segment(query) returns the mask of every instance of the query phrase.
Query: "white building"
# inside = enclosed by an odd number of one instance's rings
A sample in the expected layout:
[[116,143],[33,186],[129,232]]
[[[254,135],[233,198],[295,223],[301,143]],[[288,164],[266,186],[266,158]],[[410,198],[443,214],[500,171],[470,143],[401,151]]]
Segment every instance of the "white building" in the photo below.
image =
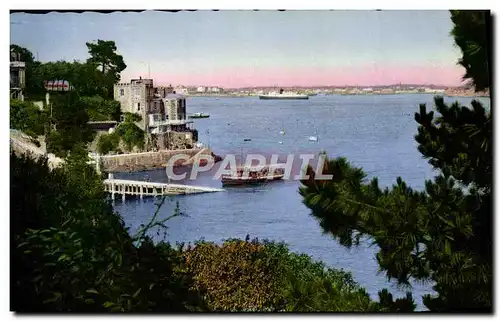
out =
[[188,89],[184,87],[180,86],[175,88],[174,89],[174,93],[177,94],[184,95],[188,95]]
[[424,92],[427,93],[443,93],[446,91],[443,89],[439,89],[425,88]]
[[203,93],[207,91],[207,88],[203,86],[199,86],[201,87],[197,87],[197,93]]
[[218,93],[222,92],[222,89],[218,87],[211,87],[210,90],[210,92],[214,93]]

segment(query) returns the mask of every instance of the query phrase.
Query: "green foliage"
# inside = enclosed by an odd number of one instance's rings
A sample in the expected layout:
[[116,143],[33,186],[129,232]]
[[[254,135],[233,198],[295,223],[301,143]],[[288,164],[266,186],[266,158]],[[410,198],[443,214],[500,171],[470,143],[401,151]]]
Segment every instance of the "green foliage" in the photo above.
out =
[[110,85],[112,89],[113,84],[106,83],[101,73],[94,66],[87,63],[83,63],[76,61],[71,62],[63,61],[58,61],[54,62],[40,63],[34,69],[32,76],[26,78],[27,84],[31,83],[37,86],[36,90],[30,91],[27,93],[30,95],[44,95],[46,91],[44,88],[44,81],[57,80],[67,80],[74,89],[81,96],[95,96],[93,95],[107,96]]
[[[415,114],[415,119],[419,124],[417,139],[419,151],[440,174],[432,181],[425,181],[425,191],[413,191],[400,177],[391,188],[380,189],[376,178],[369,182],[365,180],[366,174],[359,168],[354,168],[343,158],[326,161],[324,174],[333,174],[333,181],[315,180],[312,168],[308,169],[309,179],[303,181],[300,193],[325,232],[331,233],[341,244],[348,247],[358,244],[364,236],[378,246],[377,261],[389,279],[394,279],[400,284],[408,285],[411,278],[421,281],[433,283],[437,296],[424,296],[424,304],[432,311],[491,311],[492,301],[492,196],[492,123],[491,112],[487,112],[480,102],[473,100],[471,109],[455,103],[447,107],[442,97],[435,97],[435,105],[439,116],[435,119],[433,110],[427,113],[425,104],[420,106],[420,112]],[[483,12],[467,11],[452,11],[452,20],[455,26],[452,32],[456,42],[464,53],[460,63],[468,70],[464,78],[472,78],[477,90],[489,89],[488,43],[487,30],[490,17]],[[412,303],[403,299],[392,303],[392,295],[382,290],[379,294],[383,306],[410,308]]]
[[[307,256],[290,253],[284,244],[254,240],[228,240],[221,246],[205,242],[197,242],[194,247],[173,247],[163,241],[155,245],[146,234],[153,228],[166,228],[165,223],[170,219],[183,214],[177,209],[171,216],[158,220],[159,209],[165,200],[164,197],[151,219],[132,238],[118,214],[114,212],[104,192],[101,180],[88,162],[88,153],[82,144],[77,144],[70,152],[63,167],[49,171],[45,160],[36,161],[11,155],[11,263],[15,266],[11,278],[11,309],[20,312],[140,312],[225,311],[382,311],[381,304],[371,301],[365,291],[358,286],[347,272],[327,268],[321,263],[314,262]],[[386,299],[384,304],[389,312],[402,308],[398,304]]]
[[[330,233],[343,245],[349,247],[360,242],[363,237],[369,237],[379,248],[377,259],[381,269],[389,279],[395,279],[398,283],[408,285],[411,278],[423,281],[431,281],[436,284],[435,289],[439,294],[438,298],[425,297],[424,302],[429,309],[452,311],[472,309],[484,309],[491,306],[491,294],[489,290],[491,279],[491,266],[488,261],[491,256],[491,245],[485,244],[484,237],[490,235],[489,226],[480,223],[492,218],[488,216],[489,197],[471,189],[467,195],[456,185],[463,183],[453,178],[447,173],[439,176],[433,181],[426,181],[426,192],[417,192],[409,188],[400,177],[391,189],[380,189],[376,178],[369,182],[364,181],[365,175],[360,168],[353,168],[343,157],[326,162],[324,173],[333,174],[333,181],[314,181],[314,174],[310,168],[311,179],[304,181],[300,191],[304,198],[304,203],[311,209],[324,231]],[[481,229],[484,233],[476,234]]]
[[283,243],[266,241],[250,240],[247,236],[247,240],[230,239],[219,245],[209,242],[196,242],[194,246],[188,246],[184,252],[187,271],[193,274],[194,290],[202,292],[207,305],[211,310],[218,311],[319,312],[340,312],[413,311],[414,306],[410,295],[409,299],[410,306],[405,306],[398,301],[396,303],[388,300],[379,303],[371,301],[367,293],[352,278],[351,273],[326,267],[322,262],[315,262],[308,255],[292,253]]
[[93,140],[94,134],[88,124],[89,118],[85,106],[77,93],[69,92],[65,93],[53,94],[51,99],[52,101],[52,121],[57,131],[52,130],[47,136],[47,148],[49,152],[53,152],[58,156],[64,157],[68,151],[72,149],[77,144],[82,143],[86,144]]
[[38,106],[34,105],[32,102],[26,101],[12,100],[11,98],[10,105],[10,128],[19,130],[23,132],[28,135],[36,137],[44,134],[46,126],[48,125],[48,116],[45,112],[40,110]]
[[114,41],[105,41],[100,39],[95,42],[90,42],[86,43],[89,53],[91,57],[87,59],[87,63],[100,69],[105,82],[106,83],[111,85],[108,92],[108,97],[113,98],[113,91],[112,84],[117,83],[120,79],[120,73],[127,67],[122,56],[116,53],[117,49]]
[[116,151],[120,150],[120,142],[123,142],[127,151],[132,151],[133,147],[138,147],[141,151],[145,146],[145,132],[134,123],[142,120],[140,116],[132,113],[124,113],[125,120],[117,126],[115,131],[111,134],[104,134],[99,137],[97,148],[100,154],[106,154],[112,151]]
[[164,312],[198,310],[204,308],[197,293],[190,291],[191,278],[182,272],[182,260],[180,252],[163,243],[155,246],[148,237],[142,235],[140,245],[136,246],[137,240],[130,236],[120,216],[113,212],[111,204],[105,197],[100,179],[87,161],[87,151],[79,144],[71,152],[62,168],[49,171],[45,159],[37,162],[11,154],[11,254],[12,273],[11,278],[11,310],[18,312]]
[[187,271],[194,274],[194,289],[206,293],[204,298],[210,310],[219,311],[274,311],[278,303],[277,281],[274,268],[265,258],[264,245],[257,242],[249,242],[237,240],[228,240],[221,246],[207,242],[199,242],[193,247],[188,247],[185,252]]
[[[25,62],[26,66],[25,72],[25,76],[27,80],[33,79],[37,69],[41,62],[35,61],[34,55],[26,48],[14,44],[10,44],[10,49],[15,52],[20,54],[20,59]],[[30,93],[38,92],[39,93],[43,87],[42,83],[27,81],[25,90],[28,94],[28,98],[32,99],[35,97],[31,97]]]
[[110,134],[104,134],[100,135],[97,144],[97,150],[99,154],[104,155],[105,155],[113,151],[117,152],[119,149],[120,137],[116,134],[118,133],[114,132]]
[[120,106],[120,102],[113,100],[106,100],[99,96],[94,96],[90,97],[81,97],[82,104],[85,105],[89,116],[89,119],[93,121],[105,121],[110,120],[119,121],[121,113]]
[[466,72],[463,78],[471,80],[471,84],[475,86],[476,91],[482,91],[489,88],[491,83],[491,64],[489,64],[491,57],[490,55],[493,49],[491,44],[492,38],[492,31],[491,14],[489,11],[467,10],[451,10],[451,19],[454,25],[451,33],[457,46],[461,49],[463,54],[458,63],[465,68]]
[[[61,61],[42,63],[35,61],[33,54],[27,49],[16,45],[11,45],[11,49],[21,53],[21,59],[26,62],[26,93],[29,98],[34,99],[39,99],[43,98],[46,91],[44,87],[44,81],[57,80],[67,80],[81,96],[93,96],[97,95],[105,98],[111,100],[113,99],[113,85],[120,80],[119,75],[126,67],[122,56],[116,53],[117,49],[113,41],[106,41],[98,40],[97,43],[86,43],[91,56],[86,62],[72,61],[74,62]],[[113,118],[114,119],[116,115],[110,112]]]
[[120,124],[116,128],[116,132],[125,145],[127,150],[131,151],[135,146],[142,150],[145,145],[145,132],[134,123],[126,120]]
[[357,245],[362,237],[367,236],[380,248],[377,258],[381,268],[390,279],[395,279],[402,284],[408,284],[410,278],[425,281],[432,281],[436,284],[435,289],[439,294],[436,299],[426,295],[424,302],[429,309],[444,311],[487,309],[491,306],[491,227],[491,195],[492,173],[491,141],[492,127],[491,117],[477,100],[472,102],[472,109],[461,107],[456,103],[449,108],[440,96],[435,98],[436,110],[442,115],[435,120],[432,112],[427,113],[424,104],[420,108],[420,113],[416,113],[415,118],[420,125],[416,139],[419,144],[419,150],[433,167],[442,172],[434,181],[427,181],[425,192],[412,191],[399,177],[392,189],[380,189],[376,178],[367,184],[364,180],[365,175],[361,169],[352,167],[343,157],[325,163],[325,173],[333,174],[333,181],[315,181],[313,171],[309,169],[310,180],[304,181],[300,192],[304,197],[304,202],[313,212],[325,232],[329,232],[344,246]]
[[370,300],[368,295],[352,278],[350,273],[326,267],[322,262],[315,262],[309,256],[290,252],[284,244],[265,241],[266,252],[274,267],[274,271],[279,273],[280,284],[278,288],[281,299],[284,304],[282,310],[289,312],[333,312],[346,311],[353,312],[370,311],[374,309],[374,303]]
[[391,293],[389,293],[387,289],[384,289],[378,293],[379,297],[379,302],[375,304],[376,308],[377,308],[378,312],[413,312],[416,307],[413,300],[411,292],[407,292],[406,298],[402,299],[398,299],[397,298],[395,302]]
[[140,122],[142,119],[141,115],[135,113],[125,112],[123,114],[124,118],[124,122]]

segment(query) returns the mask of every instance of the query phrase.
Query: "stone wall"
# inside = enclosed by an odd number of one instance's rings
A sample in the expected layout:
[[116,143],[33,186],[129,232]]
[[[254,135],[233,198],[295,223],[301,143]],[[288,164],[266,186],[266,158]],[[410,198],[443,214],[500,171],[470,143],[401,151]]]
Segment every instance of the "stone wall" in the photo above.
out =
[[[200,149],[185,149],[181,150],[166,150],[155,152],[136,153],[132,154],[111,155],[101,156],[100,159],[100,165],[101,171],[110,173],[117,172],[131,172],[155,169],[164,168],[165,166],[173,155],[184,154],[188,157],[192,157],[202,150]],[[208,149],[206,152],[209,154],[211,153]]]
[[172,131],[160,134],[155,134],[154,137],[156,143],[156,147],[158,150],[171,149],[169,150],[180,149],[188,149],[193,148],[198,138],[196,130],[189,130],[191,131],[178,132]]

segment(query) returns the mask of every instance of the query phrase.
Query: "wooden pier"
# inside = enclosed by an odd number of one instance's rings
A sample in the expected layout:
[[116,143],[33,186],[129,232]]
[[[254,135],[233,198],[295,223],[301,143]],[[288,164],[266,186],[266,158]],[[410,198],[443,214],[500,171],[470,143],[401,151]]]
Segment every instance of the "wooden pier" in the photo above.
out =
[[224,191],[224,189],[198,186],[164,183],[142,181],[126,180],[108,178],[103,181],[104,185],[105,191],[111,194],[112,199],[114,199],[116,194],[121,194],[124,200],[126,195],[139,196],[141,199],[145,196],[181,195],[198,193],[217,192]]

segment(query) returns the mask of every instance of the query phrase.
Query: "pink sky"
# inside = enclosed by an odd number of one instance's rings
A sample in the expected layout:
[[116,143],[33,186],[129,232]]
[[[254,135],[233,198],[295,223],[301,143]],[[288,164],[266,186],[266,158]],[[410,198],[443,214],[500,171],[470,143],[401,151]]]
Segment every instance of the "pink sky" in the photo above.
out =
[[[430,84],[448,86],[458,86],[462,84],[461,78],[465,70],[459,66],[446,67],[442,66],[420,66],[380,68],[372,65],[364,67],[350,67],[310,68],[298,68],[291,71],[287,69],[269,68],[262,70],[254,68],[222,69],[218,72],[193,74],[189,73],[180,73],[162,74],[151,71],[151,76],[157,85],[184,85],[189,86],[198,85],[219,86],[228,88],[268,86],[332,86],[355,85],[361,86],[380,85],[387,85],[399,83],[414,84]],[[138,77],[138,75],[124,75],[126,82],[130,78]]]

